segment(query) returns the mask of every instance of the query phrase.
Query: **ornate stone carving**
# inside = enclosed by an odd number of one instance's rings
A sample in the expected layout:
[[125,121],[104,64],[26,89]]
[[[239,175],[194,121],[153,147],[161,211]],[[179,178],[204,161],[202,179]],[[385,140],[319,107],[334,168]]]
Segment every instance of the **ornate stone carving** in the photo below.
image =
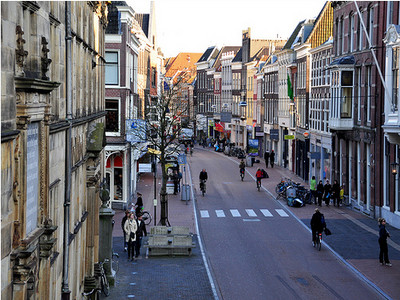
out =
[[26,41],[22,38],[24,33],[20,25],[17,25],[16,30],[17,39],[16,42],[16,62],[17,66],[16,75],[19,76],[23,76],[25,75],[24,70],[24,64],[25,58],[28,54],[28,52],[24,50],[24,45]]
[[50,52],[50,51],[47,47],[48,43],[45,37],[42,37],[41,44],[42,42],[42,54],[41,61],[42,79],[45,80],[49,80],[49,76],[48,78],[46,74],[48,72],[50,64],[51,64],[52,60],[48,58],[48,52]]
[[40,236],[39,243],[39,256],[42,258],[47,258],[51,256],[53,247],[56,242],[57,239],[52,237],[53,233],[57,230],[57,226],[53,226],[52,224],[52,220],[50,219],[46,219],[44,223],[44,233]]

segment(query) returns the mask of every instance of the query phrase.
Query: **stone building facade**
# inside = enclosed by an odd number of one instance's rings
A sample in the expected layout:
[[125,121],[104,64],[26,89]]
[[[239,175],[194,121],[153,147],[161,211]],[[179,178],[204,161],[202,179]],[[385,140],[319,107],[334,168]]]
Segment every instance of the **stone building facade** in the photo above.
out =
[[1,183],[2,187],[1,226],[2,233],[1,260],[2,274],[1,299],[78,299],[84,290],[95,287],[94,267],[99,255],[99,186],[104,175],[103,154],[104,138],[104,30],[107,23],[107,5],[103,2],[13,1],[1,3],[1,25],[3,33],[1,39],[2,80],[1,97],[1,126],[2,146]]

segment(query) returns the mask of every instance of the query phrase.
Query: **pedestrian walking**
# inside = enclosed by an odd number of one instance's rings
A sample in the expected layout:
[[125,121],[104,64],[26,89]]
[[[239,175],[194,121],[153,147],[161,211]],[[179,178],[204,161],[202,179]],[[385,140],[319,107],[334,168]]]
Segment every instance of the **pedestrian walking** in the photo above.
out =
[[270,154],[269,151],[265,151],[264,157],[266,166],[268,168]]
[[130,212],[131,211],[127,210],[125,211],[125,215],[122,219],[121,223],[121,227],[123,232],[124,240],[123,239],[124,243],[124,250],[126,253],[127,249],[127,245],[128,245],[126,237],[126,233],[124,227],[125,223],[129,216]]
[[135,214],[136,216],[140,213],[143,208],[143,203],[142,194],[139,192],[137,192],[137,200],[135,206],[136,206],[135,210]]
[[174,184],[174,194],[175,196],[178,192],[178,188],[180,179],[179,178],[178,172],[179,171],[175,170],[173,176],[172,176]]
[[338,207],[339,206],[340,192],[340,188],[339,184],[337,180],[334,180],[334,183],[332,187],[332,193],[333,205],[336,206],[336,203]]
[[326,206],[329,206],[330,202],[331,195],[332,191],[332,187],[329,181],[330,180],[326,180],[326,182],[324,186],[324,198]]
[[324,186],[322,182],[322,180],[320,180],[317,186],[317,191],[318,205],[320,206],[322,205],[322,201],[324,192]]
[[271,152],[269,156],[271,168],[275,167],[274,166],[275,158],[275,154],[274,150],[271,150]]
[[130,213],[128,218],[126,222],[125,221],[124,229],[126,233],[126,239],[128,246],[128,260],[134,260],[135,254],[134,256],[135,248],[136,237],[137,227],[137,223],[135,219],[134,218],[134,214]]
[[317,202],[317,184],[315,176],[312,176],[312,179],[310,181],[310,189],[312,199],[311,197],[311,200],[310,198],[311,204],[313,200],[316,206]]
[[144,222],[142,219],[142,214],[139,214],[137,218],[137,225],[136,238],[135,249],[136,253],[135,254],[135,258],[138,258],[140,254],[140,250],[143,236],[147,236],[147,232],[145,223]]
[[344,195],[344,188],[343,184],[340,188],[339,197],[339,202],[340,202],[338,206],[339,206],[343,205]]
[[383,217],[378,219],[379,227],[379,238],[378,240],[380,249],[379,258],[381,265],[385,265],[391,267],[392,265],[389,260],[388,254],[388,250],[387,239],[390,235],[385,226],[386,225],[386,221]]

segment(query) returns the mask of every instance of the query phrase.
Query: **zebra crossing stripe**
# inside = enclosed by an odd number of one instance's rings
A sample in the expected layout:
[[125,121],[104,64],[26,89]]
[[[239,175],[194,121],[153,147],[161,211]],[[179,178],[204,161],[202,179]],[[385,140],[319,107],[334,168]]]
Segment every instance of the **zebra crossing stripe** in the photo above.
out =
[[231,209],[230,211],[233,217],[241,217],[241,215],[237,209]]
[[282,209],[275,209],[278,214],[282,217],[288,217],[288,214]]
[[208,211],[206,210],[201,210],[200,213],[202,218],[209,218],[210,217]]
[[217,210],[215,211],[217,216],[218,217],[225,217],[225,214],[223,210]]
[[268,209],[260,209],[260,210],[265,217],[272,217],[273,216]]
[[245,210],[249,217],[257,217],[257,216],[253,209],[247,209]]

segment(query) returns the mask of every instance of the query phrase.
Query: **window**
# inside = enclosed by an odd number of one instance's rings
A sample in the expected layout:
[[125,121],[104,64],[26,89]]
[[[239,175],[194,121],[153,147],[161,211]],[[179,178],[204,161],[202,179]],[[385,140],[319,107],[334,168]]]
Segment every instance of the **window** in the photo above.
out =
[[363,43],[362,38],[363,40],[362,34],[363,30],[362,29],[360,17],[361,18],[362,16],[363,15],[359,16],[357,28],[357,42],[358,46],[357,48],[358,50],[362,50],[362,45]]
[[341,17],[340,24],[340,29],[341,39],[341,43],[340,47],[341,49],[341,53],[344,53],[345,52],[344,45],[344,39],[345,41],[344,34],[344,21],[343,17]]
[[156,68],[152,67],[152,87],[155,88],[157,83],[157,73]]
[[118,77],[118,53],[116,52],[106,52],[105,55],[106,62],[105,69],[105,83],[108,85],[117,85],[119,84]]
[[366,68],[367,72],[366,77],[367,83],[366,81],[366,86],[367,108],[367,122],[371,122],[371,101],[372,93],[371,88],[372,90],[371,75],[371,68],[370,66]]
[[354,14],[351,14],[350,17],[350,22],[349,31],[350,29],[349,36],[349,52],[353,52],[354,50]]
[[26,235],[33,231],[37,227],[38,211],[38,198],[39,176],[38,172],[39,166],[39,123],[35,122],[28,125],[27,134],[27,157],[26,184],[27,188],[26,195]]
[[399,48],[393,48],[392,57],[392,107],[392,111],[394,112],[398,110],[398,99],[399,79],[399,52],[400,54]]
[[357,68],[356,70],[357,86],[357,101],[358,99],[357,108],[357,119],[360,123],[361,119],[361,68]]
[[373,35],[374,19],[374,11],[373,7],[369,7],[368,13],[368,17],[367,30],[368,34],[371,44],[370,46],[374,45],[373,39]]
[[389,25],[393,24],[393,5],[394,5],[393,1],[388,1],[387,4],[388,5],[387,10],[387,17],[386,30],[389,26]]
[[106,99],[106,113],[107,111],[106,120],[106,132],[113,133],[118,133],[119,131],[119,100],[113,99]]
[[341,98],[340,113],[340,117],[343,118],[351,118],[352,116],[352,106],[353,76],[353,72],[351,71],[342,71],[341,78],[342,93]]

